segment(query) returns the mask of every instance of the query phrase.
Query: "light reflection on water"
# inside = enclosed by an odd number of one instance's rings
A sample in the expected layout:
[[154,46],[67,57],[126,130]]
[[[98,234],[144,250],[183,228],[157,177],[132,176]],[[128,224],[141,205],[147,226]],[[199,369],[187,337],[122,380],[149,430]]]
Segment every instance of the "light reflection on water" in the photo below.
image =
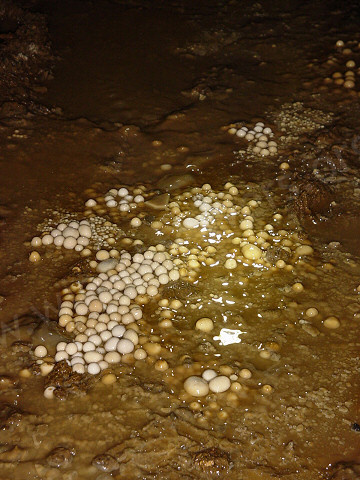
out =
[[241,343],[242,339],[238,337],[243,334],[247,333],[246,332],[238,329],[232,329],[224,328],[220,330],[219,336],[214,336],[213,339],[220,342],[220,345],[224,346],[234,344]]

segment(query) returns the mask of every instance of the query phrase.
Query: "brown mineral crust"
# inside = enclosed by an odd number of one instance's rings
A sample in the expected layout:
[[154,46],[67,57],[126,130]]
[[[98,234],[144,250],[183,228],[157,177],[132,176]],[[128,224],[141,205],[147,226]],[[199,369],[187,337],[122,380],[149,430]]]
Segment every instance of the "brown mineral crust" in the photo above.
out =
[[14,353],[28,353],[31,349],[31,345],[29,342],[21,341],[16,341],[12,343],[11,348]]
[[275,264],[278,260],[282,260],[286,262],[290,259],[291,255],[288,251],[281,247],[275,246],[269,246],[266,252],[266,260],[270,263]]
[[16,382],[14,379],[7,375],[0,375],[0,391],[5,391],[10,390],[16,387]]
[[320,215],[324,215],[330,212],[331,204],[333,197],[331,189],[322,182],[309,175],[304,175],[295,180],[296,184],[294,191],[293,206],[298,217],[303,218],[309,217],[314,218],[318,217]]
[[95,457],[92,461],[92,465],[96,467],[99,470],[105,472],[110,472],[108,473],[115,471],[119,469],[119,465],[117,461],[113,456],[106,454],[100,454]]
[[196,287],[182,280],[171,282],[164,287],[163,291],[165,296],[169,296],[169,298],[177,298],[181,300],[184,300],[191,297],[197,293]]
[[52,386],[55,387],[54,394],[57,398],[64,399],[71,395],[77,395],[75,396],[85,395],[90,388],[94,380],[88,375],[82,375],[72,371],[71,367],[64,359],[63,361],[56,363],[53,369],[46,378],[45,384],[45,388]]
[[12,405],[5,403],[0,403],[0,429],[6,430],[12,427],[10,426],[17,426],[21,422],[22,416],[22,410],[18,409]]
[[201,470],[206,471],[210,473],[214,473],[229,469],[232,465],[230,455],[226,452],[216,447],[212,447],[196,453],[194,457],[194,462]]
[[331,472],[329,480],[360,480],[360,463],[342,462],[335,465],[331,468]]
[[27,455],[27,454],[26,450],[22,448],[17,445],[7,445],[5,451],[0,452],[0,462],[20,462],[25,460]]
[[40,365],[35,362],[31,365],[30,369],[33,375],[37,375],[35,376],[41,375],[41,372]]

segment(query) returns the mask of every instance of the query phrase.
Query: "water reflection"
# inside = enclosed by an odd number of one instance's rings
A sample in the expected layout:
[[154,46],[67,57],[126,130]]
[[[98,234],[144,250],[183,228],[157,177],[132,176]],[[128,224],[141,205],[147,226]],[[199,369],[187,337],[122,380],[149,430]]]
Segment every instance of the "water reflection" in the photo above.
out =
[[238,337],[247,332],[237,329],[232,329],[224,328],[220,330],[219,336],[212,337],[215,341],[219,341],[220,345],[224,346],[239,343],[241,343],[242,339]]

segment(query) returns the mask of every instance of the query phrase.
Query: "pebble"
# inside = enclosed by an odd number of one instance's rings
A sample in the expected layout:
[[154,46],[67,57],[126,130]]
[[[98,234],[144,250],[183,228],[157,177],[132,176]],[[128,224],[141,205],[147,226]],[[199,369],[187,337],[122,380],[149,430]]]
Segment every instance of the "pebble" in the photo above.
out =
[[79,228],[79,233],[81,237],[90,238],[92,234],[91,229],[88,225],[80,225]]
[[139,218],[135,217],[131,220],[130,224],[132,227],[139,228],[137,227],[141,226],[142,222]]
[[111,352],[116,350],[117,345],[119,341],[119,338],[115,336],[113,336],[107,340],[104,345],[106,352]]
[[110,255],[108,251],[106,250],[99,250],[96,254],[96,259],[101,262],[106,260],[109,259]]
[[63,360],[67,360],[69,356],[68,355],[65,351],[61,351],[56,353],[54,358],[55,362],[59,362]]

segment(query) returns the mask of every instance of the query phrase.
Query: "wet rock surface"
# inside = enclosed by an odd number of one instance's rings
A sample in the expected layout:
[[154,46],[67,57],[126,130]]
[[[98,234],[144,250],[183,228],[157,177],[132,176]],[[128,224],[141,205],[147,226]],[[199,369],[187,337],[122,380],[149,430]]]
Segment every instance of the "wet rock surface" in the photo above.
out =
[[29,111],[41,113],[48,110],[37,102],[36,98],[43,88],[40,83],[51,76],[51,68],[54,62],[54,57],[51,50],[45,17],[38,13],[34,13],[14,2],[8,1],[2,1],[0,7],[0,17],[4,30],[1,34],[0,57],[0,69],[1,73],[0,90],[0,117],[12,118],[17,117],[24,117]]
[[46,459],[46,463],[51,467],[58,468],[62,468],[66,467],[72,462],[73,458],[74,452],[68,449],[69,448],[61,447],[56,447],[56,448],[50,452]]
[[5,375],[1,375],[0,378],[0,390],[11,390],[15,388],[16,386],[16,381],[10,377]]
[[340,463],[331,468],[331,473],[329,477],[330,480],[358,480],[360,477],[360,464],[354,463]]
[[172,282],[168,284],[165,288],[166,294],[171,298],[178,298],[182,300],[183,300],[192,296],[196,295],[197,291],[196,286],[190,285],[186,282],[182,281],[175,281],[177,282]]
[[99,455],[95,457],[92,461],[92,465],[96,467],[97,469],[101,471],[110,473],[114,471],[119,469],[119,464],[116,460],[115,458],[110,455],[106,454],[102,454],[104,455]]
[[1,428],[5,430],[9,430],[20,423],[22,419],[22,411],[11,404],[1,403],[1,409],[0,418]]
[[166,176],[158,181],[156,186],[161,190],[170,191],[178,189],[189,186],[195,182],[195,180],[193,176],[189,174],[185,174],[183,175],[176,175]]

